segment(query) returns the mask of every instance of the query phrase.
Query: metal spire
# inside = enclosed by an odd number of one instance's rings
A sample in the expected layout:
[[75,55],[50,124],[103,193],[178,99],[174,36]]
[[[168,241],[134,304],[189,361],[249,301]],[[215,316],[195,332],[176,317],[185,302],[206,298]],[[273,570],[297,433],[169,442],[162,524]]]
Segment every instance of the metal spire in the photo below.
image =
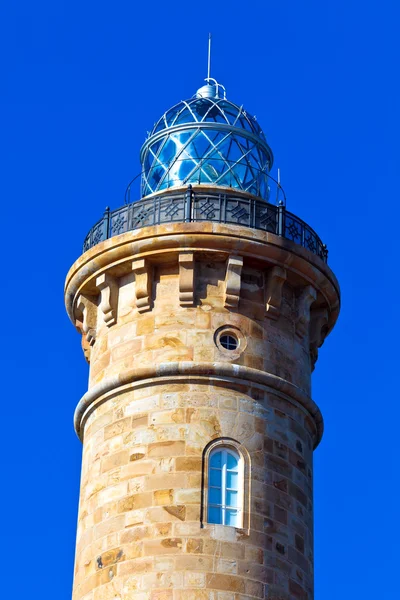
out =
[[209,33],[208,44],[208,64],[207,77],[207,81],[211,80],[210,79],[211,67],[211,43],[212,37],[211,33]]

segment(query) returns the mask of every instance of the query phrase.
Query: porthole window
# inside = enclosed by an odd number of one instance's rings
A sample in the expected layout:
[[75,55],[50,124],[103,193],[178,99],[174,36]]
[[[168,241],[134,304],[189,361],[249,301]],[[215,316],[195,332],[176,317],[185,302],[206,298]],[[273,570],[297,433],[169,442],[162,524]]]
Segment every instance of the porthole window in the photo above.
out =
[[228,350],[236,350],[238,347],[239,343],[237,338],[232,335],[224,334],[220,336],[219,340],[222,347]]
[[237,326],[231,325],[224,325],[216,330],[214,336],[214,341],[217,347],[223,355],[223,356],[229,360],[234,360],[240,356],[246,347],[246,338]]

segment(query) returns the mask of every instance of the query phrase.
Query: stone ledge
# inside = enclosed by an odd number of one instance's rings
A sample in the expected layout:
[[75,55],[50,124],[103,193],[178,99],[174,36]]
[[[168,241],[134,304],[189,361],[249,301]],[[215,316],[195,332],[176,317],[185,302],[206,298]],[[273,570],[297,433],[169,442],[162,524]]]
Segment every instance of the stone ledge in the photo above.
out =
[[316,430],[314,448],[319,444],[323,433],[323,420],[322,415],[317,405],[305,392],[295,385],[275,375],[256,369],[240,365],[221,363],[197,363],[189,362],[170,362],[146,367],[129,369],[106,379],[89,390],[80,400],[75,411],[74,424],[77,435],[82,441],[85,421],[97,405],[107,400],[110,393],[114,394],[124,386],[137,382],[143,382],[147,380],[155,380],[155,384],[165,382],[172,383],[171,377],[181,378],[181,381],[188,381],[192,378],[203,379],[209,383],[213,380],[235,383],[244,383],[264,386],[283,396],[288,400],[302,406],[309,414],[314,422]]
[[340,292],[338,282],[329,267],[317,256],[297,244],[274,234],[239,226],[207,222],[173,223],[147,227],[122,234],[100,243],[81,256],[71,268],[66,278],[65,291],[66,308],[71,320],[75,323],[74,310],[77,299],[81,293],[90,294],[98,293],[95,284],[96,278],[108,271],[112,276],[119,277],[129,272],[132,259],[136,260],[149,258],[155,263],[164,261],[183,252],[190,253],[217,252],[226,258],[233,254],[265,269],[277,266],[286,270],[288,282],[293,279],[294,285],[312,285],[318,293],[317,307],[327,307],[329,315],[328,332],[334,326],[339,312],[340,300]]

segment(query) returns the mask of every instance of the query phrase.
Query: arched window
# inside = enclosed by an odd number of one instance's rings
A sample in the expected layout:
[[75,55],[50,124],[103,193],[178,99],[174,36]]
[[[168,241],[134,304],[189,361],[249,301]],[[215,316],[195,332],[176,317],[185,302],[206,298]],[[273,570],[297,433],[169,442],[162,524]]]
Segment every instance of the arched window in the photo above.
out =
[[207,519],[208,523],[221,524],[241,528],[243,525],[243,473],[244,471],[243,460],[239,453],[232,448],[217,446],[210,454],[208,464],[207,507]]

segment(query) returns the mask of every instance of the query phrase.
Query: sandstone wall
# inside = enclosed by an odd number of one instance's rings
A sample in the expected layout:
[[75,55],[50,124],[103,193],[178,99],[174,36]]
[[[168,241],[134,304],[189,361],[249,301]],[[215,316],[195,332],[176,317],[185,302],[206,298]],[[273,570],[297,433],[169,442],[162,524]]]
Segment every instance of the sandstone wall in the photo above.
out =
[[[293,258],[292,249],[279,249],[280,262],[270,259],[269,234],[257,233],[238,254],[237,228],[213,225],[214,233],[226,236],[204,238],[205,225],[188,240],[187,225],[174,225],[173,233],[185,230],[180,242],[159,241],[166,228],[153,228],[151,244],[142,242],[136,232],[101,244],[74,266],[67,284],[67,306],[83,336],[83,347],[90,364],[89,390],[77,408],[76,428],[84,443],[74,585],[74,600],[254,600],[267,597],[271,600],[313,600],[313,546],[312,453],[322,434],[322,417],[310,397],[310,377],[318,348],[335,318],[337,295],[318,262],[310,267],[308,254]],[[208,524],[205,517],[203,479],[205,449],[210,442],[220,439],[237,444],[249,462],[246,472],[246,513],[242,529]],[[240,342],[237,350],[225,350],[218,339],[223,331],[234,334]]]
[[[312,598],[312,454],[314,426],[306,412],[267,390],[228,382],[218,384],[173,382],[159,385],[154,382],[128,390],[107,400],[87,420],[85,431],[75,577],[75,598],[102,600],[116,598],[123,600],[165,599],[236,600],[264,598],[264,589],[268,590],[268,598]],[[203,450],[211,440],[225,437],[240,441],[250,454],[250,531],[199,522],[202,500],[201,475]]]

